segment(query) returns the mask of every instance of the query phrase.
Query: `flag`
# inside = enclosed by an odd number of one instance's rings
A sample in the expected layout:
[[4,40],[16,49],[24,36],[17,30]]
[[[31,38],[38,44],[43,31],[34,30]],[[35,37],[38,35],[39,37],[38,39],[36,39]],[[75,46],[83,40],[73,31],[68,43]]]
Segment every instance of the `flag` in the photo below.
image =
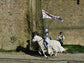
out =
[[44,10],[42,10],[43,19],[44,18],[55,19],[57,19],[63,22],[63,19],[59,16],[55,16],[51,14],[50,14]]

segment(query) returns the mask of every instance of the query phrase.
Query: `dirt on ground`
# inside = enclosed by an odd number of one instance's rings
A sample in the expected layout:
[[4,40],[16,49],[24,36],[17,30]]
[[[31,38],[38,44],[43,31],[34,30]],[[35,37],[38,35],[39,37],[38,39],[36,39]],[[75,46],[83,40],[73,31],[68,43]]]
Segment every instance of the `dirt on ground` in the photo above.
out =
[[50,57],[50,56],[47,58],[46,58],[43,56],[37,55],[33,54],[35,55],[31,54],[31,55],[23,53],[24,52],[15,53],[17,52],[12,52],[10,53],[0,53],[0,61],[3,59],[10,59],[14,60],[12,59],[24,60],[37,61],[37,60],[40,61],[79,61],[84,62],[84,53],[73,53],[75,54],[68,53],[58,53],[58,54],[55,58],[55,56]]

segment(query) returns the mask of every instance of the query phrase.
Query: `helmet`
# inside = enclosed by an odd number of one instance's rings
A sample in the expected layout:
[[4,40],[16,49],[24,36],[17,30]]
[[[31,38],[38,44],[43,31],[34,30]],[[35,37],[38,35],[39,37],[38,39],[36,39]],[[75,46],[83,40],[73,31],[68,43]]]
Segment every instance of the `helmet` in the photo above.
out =
[[45,29],[45,32],[48,32],[48,29]]

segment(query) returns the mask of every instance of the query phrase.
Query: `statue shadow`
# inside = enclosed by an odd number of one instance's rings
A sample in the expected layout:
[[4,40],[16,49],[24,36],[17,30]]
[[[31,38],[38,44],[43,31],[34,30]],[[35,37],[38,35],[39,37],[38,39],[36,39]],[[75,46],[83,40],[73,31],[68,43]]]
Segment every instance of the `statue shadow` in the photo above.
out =
[[16,49],[17,52],[21,52],[20,51],[25,53],[26,54],[33,56],[42,56],[37,52],[39,51],[34,51],[30,50],[30,40],[27,40],[28,46],[27,44],[26,48],[22,47],[23,46],[18,46]]

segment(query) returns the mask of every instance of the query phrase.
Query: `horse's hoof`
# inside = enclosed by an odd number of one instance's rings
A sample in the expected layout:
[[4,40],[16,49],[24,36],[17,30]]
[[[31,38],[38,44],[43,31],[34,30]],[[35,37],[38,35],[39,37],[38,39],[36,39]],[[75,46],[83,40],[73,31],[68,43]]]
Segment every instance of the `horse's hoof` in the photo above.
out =
[[48,56],[45,56],[45,58],[48,58]]
[[48,57],[45,58],[48,59]]

